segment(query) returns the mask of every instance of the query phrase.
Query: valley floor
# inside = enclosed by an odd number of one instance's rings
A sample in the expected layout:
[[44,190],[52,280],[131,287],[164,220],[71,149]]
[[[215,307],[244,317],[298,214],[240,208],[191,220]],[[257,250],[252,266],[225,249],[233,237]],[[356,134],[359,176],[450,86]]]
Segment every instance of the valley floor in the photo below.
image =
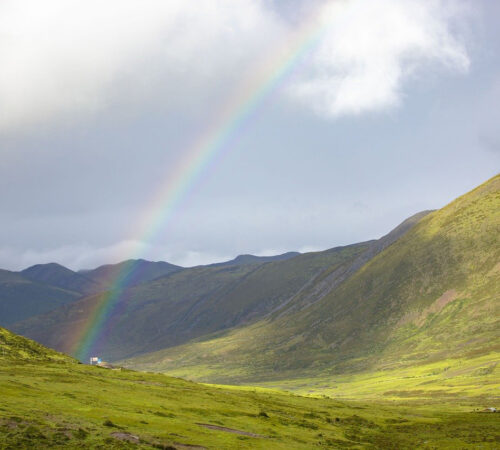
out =
[[[464,398],[449,396],[438,401],[395,398],[388,396],[383,400],[362,401],[364,381],[360,379],[348,396],[359,400],[340,400],[341,384],[327,392],[330,396],[302,396],[286,392],[262,388],[208,386],[162,375],[124,370],[112,370],[71,363],[49,363],[27,362],[0,358],[0,448],[98,448],[259,449],[364,448],[396,449],[500,448],[500,414],[481,412],[490,397],[489,393]],[[322,380],[312,387],[318,394]]]

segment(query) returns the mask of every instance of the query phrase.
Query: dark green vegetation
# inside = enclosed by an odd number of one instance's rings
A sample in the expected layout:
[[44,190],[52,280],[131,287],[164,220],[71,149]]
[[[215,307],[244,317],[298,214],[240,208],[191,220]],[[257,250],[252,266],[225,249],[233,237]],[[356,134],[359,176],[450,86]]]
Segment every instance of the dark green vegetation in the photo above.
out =
[[38,282],[32,281],[18,273],[0,269],[0,325],[8,325],[35,315],[47,312],[68,303],[72,302],[81,297],[80,293],[68,290]]
[[41,264],[32,266],[20,272],[14,272],[0,269],[0,325],[11,325],[16,322],[51,311],[75,301],[87,295],[105,291],[114,283],[117,273],[121,271],[125,273],[133,267],[134,269],[126,284],[130,286],[151,280],[181,270],[181,267],[163,262],[152,262],[141,260],[129,260],[118,264],[102,266],[92,270],[75,272],[57,263]]
[[57,287],[73,291],[83,295],[99,292],[102,289],[99,283],[79,273],[73,271],[57,263],[50,263],[46,264],[40,264],[29,267],[21,272],[22,276],[36,282],[48,284]]
[[140,373],[127,370],[110,370],[78,364],[71,359],[0,328],[0,449],[93,448],[236,449],[378,448],[382,449],[449,448],[499,448],[499,414],[477,412],[486,406],[482,402],[464,401],[444,404],[436,403],[406,402],[395,405],[389,402],[346,402],[324,397],[306,397],[257,388],[228,388],[205,386],[159,374]]
[[[484,184],[440,210],[427,215],[410,230],[324,296],[312,304],[303,302],[300,294],[289,303],[290,314],[274,314],[246,326],[241,326],[213,336],[207,336],[181,346],[138,357],[124,363],[128,366],[148,370],[161,371],[192,379],[222,383],[253,383],[267,381],[277,386],[284,380],[325,378],[324,388],[331,389],[334,377],[349,374],[393,373],[395,380],[401,372],[423,373],[435,363],[444,362],[433,369],[444,372],[451,368],[450,375],[462,376],[460,366],[470,375],[493,373],[494,386],[499,386],[496,366],[500,341],[500,283],[500,175]],[[475,378],[476,387],[480,388],[481,378]],[[416,376],[415,384],[427,381]],[[440,381],[445,384],[446,375]]]

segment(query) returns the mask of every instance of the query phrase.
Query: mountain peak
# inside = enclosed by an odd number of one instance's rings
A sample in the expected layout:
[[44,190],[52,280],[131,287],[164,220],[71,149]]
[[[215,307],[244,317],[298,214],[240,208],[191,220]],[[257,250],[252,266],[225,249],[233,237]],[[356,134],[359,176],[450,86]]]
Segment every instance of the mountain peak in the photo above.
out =
[[68,273],[76,273],[71,270],[60,264],[55,262],[45,263],[32,265],[25,269],[20,272],[25,275],[42,273],[46,273],[50,271],[58,271]]
[[219,263],[210,264],[209,266],[227,266],[236,265],[257,264],[269,262],[274,261],[281,261],[293,258],[294,257],[300,255],[300,253],[291,251],[281,254],[277,255],[265,256],[260,256],[249,254],[241,254],[231,260]]

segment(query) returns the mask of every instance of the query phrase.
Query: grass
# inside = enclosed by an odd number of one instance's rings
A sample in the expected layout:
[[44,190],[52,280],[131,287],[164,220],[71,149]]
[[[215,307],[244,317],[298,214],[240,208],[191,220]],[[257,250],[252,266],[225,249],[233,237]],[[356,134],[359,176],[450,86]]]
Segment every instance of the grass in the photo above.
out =
[[320,375],[308,378],[299,378],[274,382],[257,383],[259,386],[289,390],[300,394],[313,395],[328,395],[339,399],[373,401],[397,402],[406,401],[424,402],[431,404],[439,402],[460,401],[481,404],[485,407],[498,404],[500,400],[500,353],[492,353],[480,357],[469,359],[447,359],[416,367],[405,367],[398,369],[381,370],[350,375],[342,374]]
[[[295,381],[288,386],[304,394],[307,385],[313,390],[303,395],[265,387],[204,385],[164,375],[133,371],[120,368],[108,369],[80,364],[71,358],[0,328],[0,449],[88,448],[97,449],[145,448],[182,449],[308,449],[315,448],[432,449],[497,448],[500,443],[500,414],[479,412],[499,399],[492,396],[498,371],[489,358],[479,358],[475,367],[461,368],[463,376],[478,376],[490,381],[479,396],[433,396],[432,400],[421,395],[402,395],[404,373],[399,373],[399,379],[390,379],[394,374],[373,374],[371,378],[361,376],[350,380],[342,377]],[[419,374],[418,381],[430,393],[432,382],[439,382],[440,375],[460,368],[436,365]],[[387,389],[400,388],[398,395],[385,396]]]
[[[0,358],[0,448],[170,448],[195,448],[199,446],[211,449],[236,449],[382,448],[387,449],[441,448],[499,448],[500,415],[475,411],[483,408],[482,403],[450,401],[446,403],[409,402],[343,401],[326,397],[302,396],[263,388],[206,386],[162,375],[120,370],[111,370],[65,362],[37,362]],[[238,434],[219,429],[208,428],[202,424],[245,432],[251,435]]]

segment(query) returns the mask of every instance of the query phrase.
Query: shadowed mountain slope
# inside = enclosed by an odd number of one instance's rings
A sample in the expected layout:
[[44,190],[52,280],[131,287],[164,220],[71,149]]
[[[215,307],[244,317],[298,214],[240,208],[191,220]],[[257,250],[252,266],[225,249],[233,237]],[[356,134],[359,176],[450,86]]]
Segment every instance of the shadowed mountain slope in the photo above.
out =
[[22,276],[31,280],[80,293],[81,294],[89,294],[98,292],[103,289],[100,284],[85,276],[56,263],[50,263],[46,264],[40,264],[32,266],[20,272]]
[[19,273],[0,269],[0,325],[5,326],[32,316],[45,313],[61,306],[72,302],[81,297],[80,293],[41,283],[30,280],[24,277]]
[[[196,338],[253,322],[269,315],[274,315],[307,306],[325,296],[336,286],[358,270],[361,265],[396,240],[428,213],[423,212],[409,219],[386,236],[381,239],[323,251],[301,254],[290,253],[276,257],[254,257],[250,255],[243,255],[227,263],[189,268],[127,289],[120,298],[120,305],[108,319],[105,343],[96,351],[110,361],[182,344]],[[75,329],[80,329],[106,296],[95,295],[50,313],[12,325],[15,331],[62,351],[71,352],[71,348],[67,346]]]
[[182,267],[161,261],[155,262],[140,259],[124,261],[116,264],[103,265],[91,270],[83,270],[78,272],[95,283],[100,287],[97,292],[106,290],[111,288],[111,286],[115,281],[119,274],[130,273],[126,280],[127,287],[135,285],[177,272],[183,269]]
[[40,264],[32,266],[20,272],[14,272],[0,269],[0,325],[8,325],[35,316],[46,313],[73,302],[82,297],[100,292],[106,291],[115,280],[119,271],[125,271],[134,268],[133,274],[126,282],[130,286],[182,270],[182,268],[165,262],[151,262],[143,260],[130,260],[119,264],[103,266],[93,270],[75,272],[57,263]]
[[438,211],[429,214],[395,242],[362,266],[359,270],[329,293],[305,309],[283,315],[275,314],[248,326],[241,327],[177,347],[142,356],[126,362],[129,366],[150,370],[162,370],[173,374],[214,382],[239,382],[333,373],[342,373],[416,365],[449,358],[466,358],[490,353],[498,349],[499,338],[500,276],[500,175],[492,179]]
[[[199,336],[228,328],[260,317],[270,312],[297,292],[311,279],[328,267],[347,263],[367,249],[366,243],[321,252],[299,255],[286,260],[247,264],[203,266],[187,269],[127,289],[120,300],[120,307],[110,319],[106,343],[99,353],[110,360],[179,344]],[[12,326],[16,331],[59,350],[70,351],[65,345],[74,329],[87,319],[97,304],[103,300],[103,295],[95,295],[42,316],[35,317]]]

